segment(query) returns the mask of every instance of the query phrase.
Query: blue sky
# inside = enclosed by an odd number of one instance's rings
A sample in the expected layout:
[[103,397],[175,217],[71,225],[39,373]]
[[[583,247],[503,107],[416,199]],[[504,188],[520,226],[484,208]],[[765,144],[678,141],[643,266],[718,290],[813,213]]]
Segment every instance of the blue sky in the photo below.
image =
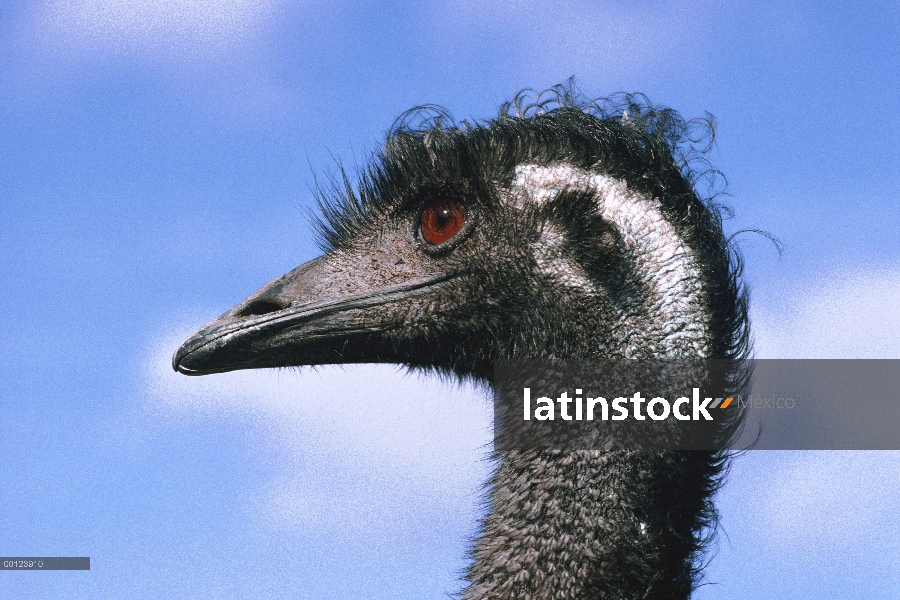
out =
[[[762,236],[742,235],[758,357],[900,358],[900,120],[900,5],[894,3],[634,2],[351,2],[242,0],[139,2],[132,0],[7,0],[0,5],[0,478],[0,555],[91,555],[91,572],[0,572],[0,596],[38,598],[347,598],[439,598],[458,590],[466,545],[479,513],[491,416],[481,391],[408,376],[392,367],[325,368],[315,372],[248,372],[194,379],[172,373],[168,360],[182,338],[274,277],[317,255],[308,220],[315,174],[364,162],[399,112],[421,103],[440,103],[460,118],[486,118],[523,87],[543,89],[573,76],[590,96],[636,90],[689,116],[715,115],[718,139],[709,159],[729,178],[730,230],[764,228],[784,242],[783,257]],[[698,598],[900,598],[899,453],[752,452],[737,461],[719,502],[724,530]]]

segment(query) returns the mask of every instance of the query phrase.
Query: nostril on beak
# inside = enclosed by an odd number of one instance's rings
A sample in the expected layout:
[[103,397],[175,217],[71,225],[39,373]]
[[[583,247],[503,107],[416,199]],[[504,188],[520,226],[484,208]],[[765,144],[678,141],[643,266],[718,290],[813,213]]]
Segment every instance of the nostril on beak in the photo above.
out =
[[249,304],[237,313],[237,318],[243,318],[262,315],[280,311],[288,307],[288,305],[280,303],[270,300],[258,299]]

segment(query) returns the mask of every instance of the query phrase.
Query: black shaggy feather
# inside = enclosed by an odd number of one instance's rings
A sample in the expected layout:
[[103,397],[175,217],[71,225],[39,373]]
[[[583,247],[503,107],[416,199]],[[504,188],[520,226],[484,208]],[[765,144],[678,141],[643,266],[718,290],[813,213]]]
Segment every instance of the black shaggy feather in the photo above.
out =
[[[625,95],[587,102],[569,84],[545,91],[529,102],[523,93],[502,107],[498,118],[476,124],[455,122],[445,110],[434,106],[417,107],[401,116],[390,130],[384,149],[361,176],[355,192],[345,175],[341,191],[320,195],[319,231],[325,252],[348,247],[358,238],[376,234],[373,228],[420,206],[427,198],[444,195],[463,199],[478,215],[493,215],[501,205],[497,190],[510,187],[518,164],[565,164],[624,180],[632,191],[660,200],[663,214],[698,257],[706,292],[711,358],[740,360],[748,355],[747,295],[740,282],[741,261],[723,236],[721,209],[709,198],[702,200],[697,188],[719,175],[702,159],[715,134],[712,118],[686,122],[675,110],[653,107],[643,95]],[[700,581],[702,558],[718,517],[711,498],[722,484],[728,463],[727,442],[738,425],[737,420],[722,427],[719,452],[617,452],[601,455],[551,452],[496,455],[500,468],[490,483],[489,512],[474,550],[466,598],[686,598]],[[489,339],[497,348],[463,356],[439,357],[421,338],[407,364],[486,380],[493,359],[541,356],[547,340],[560,330],[560,315],[552,315],[539,322],[460,326],[457,331],[433,331],[431,341],[447,336]],[[604,230],[602,219],[587,227],[583,219],[592,212],[590,195],[568,191],[559,195],[542,216],[566,228],[571,252],[592,279],[604,281],[611,292],[629,293],[618,274],[615,232]],[[546,552],[536,564],[514,557],[521,530],[510,530],[503,515],[534,510],[533,525],[548,531],[523,544],[521,552]],[[611,498],[592,495],[616,490],[619,507],[656,533],[646,541],[602,508]],[[540,504],[549,500],[534,494],[545,486],[580,484],[569,493],[556,493],[551,502],[560,503],[559,514],[545,513]],[[573,548],[552,549],[558,539],[585,535],[607,537],[585,545],[584,556],[573,555]],[[607,524],[591,531],[591,517],[560,520],[559,515],[577,511],[592,506]],[[573,345],[565,346],[559,356],[583,356]],[[614,549],[603,557],[591,554],[596,545]],[[572,566],[542,564],[551,560],[572,561]],[[523,243],[517,232],[509,239]]]

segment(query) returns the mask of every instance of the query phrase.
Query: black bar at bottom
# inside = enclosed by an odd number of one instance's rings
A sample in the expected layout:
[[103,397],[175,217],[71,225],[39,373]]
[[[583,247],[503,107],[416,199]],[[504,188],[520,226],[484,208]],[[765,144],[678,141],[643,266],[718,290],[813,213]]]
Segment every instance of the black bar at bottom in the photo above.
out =
[[0,557],[0,570],[90,570],[90,557]]

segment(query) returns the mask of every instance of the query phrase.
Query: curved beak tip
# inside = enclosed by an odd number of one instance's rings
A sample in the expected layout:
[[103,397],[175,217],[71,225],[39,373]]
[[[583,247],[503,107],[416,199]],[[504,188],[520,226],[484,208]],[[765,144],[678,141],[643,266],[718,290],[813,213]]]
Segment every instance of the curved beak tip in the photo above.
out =
[[186,366],[183,362],[189,352],[186,348],[186,344],[182,344],[173,356],[172,361],[172,368],[177,372],[188,375],[197,374],[196,371]]
[[173,355],[172,362],[172,367],[176,372],[188,375],[201,375],[213,372],[209,363],[211,349],[209,343],[211,341],[207,331],[207,326],[192,335],[183,342]]
[[222,334],[221,327],[215,326],[215,322],[201,329],[182,343],[173,356],[172,361],[172,368],[177,372],[185,375],[196,376],[217,373],[250,367],[251,361],[248,361],[248,351],[244,344],[249,339],[241,336],[242,330],[237,330],[237,335]]

